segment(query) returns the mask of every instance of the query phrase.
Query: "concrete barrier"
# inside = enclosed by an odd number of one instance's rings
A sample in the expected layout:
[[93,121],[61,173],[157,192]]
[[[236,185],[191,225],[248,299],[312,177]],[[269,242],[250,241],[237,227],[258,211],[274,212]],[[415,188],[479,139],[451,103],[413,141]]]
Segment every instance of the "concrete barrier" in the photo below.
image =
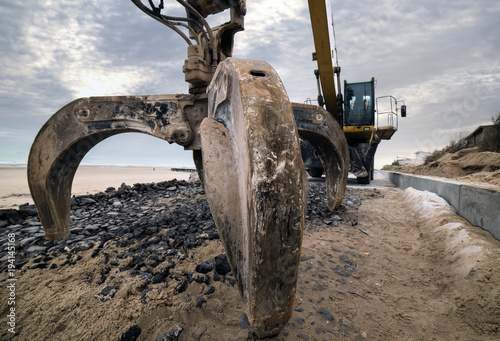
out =
[[404,189],[411,187],[418,190],[433,192],[443,198],[454,207],[460,215],[472,224],[490,232],[497,240],[500,240],[500,186],[477,184],[471,184],[443,179],[423,176],[405,174],[396,172],[383,171],[379,171],[398,187]]

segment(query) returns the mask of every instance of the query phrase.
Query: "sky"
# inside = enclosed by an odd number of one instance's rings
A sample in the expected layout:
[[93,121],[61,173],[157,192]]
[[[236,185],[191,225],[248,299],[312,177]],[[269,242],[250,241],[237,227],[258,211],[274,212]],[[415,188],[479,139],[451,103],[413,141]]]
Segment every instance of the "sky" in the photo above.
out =
[[[430,1],[370,0],[346,1],[332,0],[332,8],[341,78],[353,82],[368,81],[372,76],[377,79],[376,96],[391,95],[407,105],[408,118],[399,118],[399,129],[392,139],[381,143],[376,156],[376,168],[390,163],[397,157],[415,157],[416,151],[432,151],[443,147],[458,136],[472,132],[478,125],[489,124],[500,110],[500,3],[493,0],[463,1]],[[188,93],[182,69],[188,46],[176,33],[142,13],[131,1],[80,0],[0,1],[0,164],[25,164],[33,141],[38,131],[53,113],[76,98],[89,96],[165,94]],[[248,0],[244,31],[236,34],[233,57],[265,60],[275,68],[282,79],[291,101],[301,103],[318,95],[314,73],[316,66],[311,57],[314,47],[307,0],[270,1]],[[193,166],[191,152],[150,136],[130,133],[113,136],[92,149],[83,160],[84,164],[141,165],[154,166]],[[181,15],[185,12],[174,0],[166,0],[166,8],[168,15]],[[212,23],[221,23],[230,17],[226,12],[212,19]]]

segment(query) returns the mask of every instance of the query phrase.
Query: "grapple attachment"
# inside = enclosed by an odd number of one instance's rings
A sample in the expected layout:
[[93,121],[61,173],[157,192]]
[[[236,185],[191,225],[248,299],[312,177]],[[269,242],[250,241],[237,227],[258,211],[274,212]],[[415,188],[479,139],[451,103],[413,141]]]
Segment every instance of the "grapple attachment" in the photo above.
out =
[[88,151],[100,142],[110,136],[126,132],[136,132],[148,134],[168,141],[186,145],[193,139],[193,132],[181,109],[181,105],[189,101],[189,95],[165,95],[163,96],[134,96],[81,98],[70,103],[54,114],[40,130],[32,146],[28,161],[28,181],[31,192],[47,237],[52,240],[68,239],[69,235],[71,187],[75,173],[81,161]]
[[209,204],[224,245],[251,323],[255,333],[261,337],[277,334],[292,315],[300,255],[307,194],[307,189],[303,163],[300,154],[300,144],[290,102],[277,73],[265,62],[229,58],[220,63],[209,89],[209,117],[202,122],[201,131],[205,188]]
[[[225,1],[179,1],[189,14],[185,20],[161,14],[163,0],[157,8],[150,0],[151,10],[139,0],[132,0],[140,9],[179,33],[178,26],[187,28],[190,35],[180,34],[190,44],[183,71],[190,86],[190,95],[99,97],[84,98],[73,101],[54,114],[41,129],[33,144],[28,161],[28,179],[31,192],[47,237],[52,240],[68,239],[70,230],[71,186],[78,165],[89,150],[107,137],[126,132],[145,133],[192,150],[196,167],[203,183],[210,208],[224,246],[253,330],[258,337],[267,337],[277,334],[291,317],[297,281],[307,197],[307,181],[300,151],[299,135],[313,144],[326,167],[328,205],[332,210],[342,202],[347,176],[348,153],[345,138],[336,121],[323,108],[291,104],[282,83],[274,69],[265,62],[231,58],[233,34],[243,29],[243,17],[246,11],[245,0]],[[229,7],[232,21],[211,29],[203,17]]]
[[349,148],[344,134],[339,124],[328,111],[320,107],[311,105],[292,103],[293,111],[299,133],[299,137],[311,143],[323,164],[325,170],[327,202],[327,207],[331,210],[338,208],[343,200],[347,183],[349,167]]

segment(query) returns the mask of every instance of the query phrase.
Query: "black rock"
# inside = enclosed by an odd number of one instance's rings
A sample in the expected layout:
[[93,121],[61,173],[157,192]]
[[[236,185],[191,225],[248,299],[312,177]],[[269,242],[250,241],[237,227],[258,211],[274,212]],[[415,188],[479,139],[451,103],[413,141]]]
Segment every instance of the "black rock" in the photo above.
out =
[[345,263],[351,265],[353,264],[353,260],[348,257],[347,255],[343,254],[339,256],[340,260]]
[[143,266],[144,266],[144,255],[138,254],[140,255],[135,255],[129,264],[129,266],[133,268],[134,267],[139,268]]
[[231,272],[231,269],[226,256],[225,254],[221,254],[215,258],[215,269],[219,275],[225,275],[230,272]]
[[320,327],[316,327],[318,328],[315,328],[315,333],[319,335],[324,334],[326,332],[324,328]]
[[102,290],[100,293],[100,295],[107,296],[111,294],[113,297],[115,292],[116,293],[117,286],[110,286],[106,285]]
[[209,277],[206,275],[197,275],[197,276],[193,278],[195,282],[202,284],[204,284],[202,283],[208,284],[209,280]]
[[305,324],[305,320],[302,318],[299,318],[295,319],[295,321],[298,325],[302,325]]
[[211,231],[207,232],[208,237],[209,237],[208,239],[210,240],[219,239],[220,237],[218,232],[216,231]]
[[143,291],[141,296],[140,301],[143,304],[147,304],[147,293],[152,290],[154,289],[147,289]]
[[207,274],[209,272],[214,270],[215,268],[215,264],[214,259],[210,258],[200,263],[196,266],[195,271],[203,274]]
[[175,288],[174,290],[179,293],[181,293],[185,291],[187,289],[188,283],[186,279],[182,279],[179,283]]
[[140,280],[138,286],[140,288],[144,288],[148,286],[151,281],[153,277],[153,276],[151,273],[147,272],[141,272],[140,275]]
[[88,197],[80,197],[79,203],[81,204],[79,205],[87,205],[96,203],[97,202],[93,199]]
[[323,291],[324,289],[324,287],[318,282],[317,282],[313,285],[312,289],[315,291]]
[[215,270],[214,268],[213,275],[213,280],[216,281],[220,281],[221,279],[220,275],[215,271]]
[[351,272],[352,272],[356,269],[348,265],[345,265],[344,267],[346,271]]
[[141,329],[138,325],[131,326],[128,330],[123,333],[120,339],[120,341],[136,341],[137,339],[140,335],[142,330]]
[[240,327],[243,329],[249,329],[250,327],[250,323],[246,314],[244,314],[239,318],[240,322]]
[[162,271],[153,276],[152,281],[153,284],[159,283],[163,281],[169,274],[169,269],[166,269]]
[[95,295],[95,298],[99,299],[101,302],[105,302],[112,299],[115,295],[118,290],[118,287],[114,286],[105,286],[102,290],[98,295]]
[[196,296],[196,306],[197,308],[201,308],[204,303],[206,303],[206,300],[201,296]]
[[335,319],[333,315],[327,310],[324,308],[320,308],[317,312],[318,314],[323,315],[326,319],[328,321],[334,321]]
[[21,219],[20,215],[18,210],[12,209],[0,209],[0,220],[5,221],[16,221],[20,219]]
[[157,340],[162,341],[178,341],[180,336],[183,331],[183,328],[179,326],[177,326],[177,328],[168,332],[157,338]]
[[32,269],[42,269],[47,268],[47,264],[45,263],[40,263],[38,264],[37,264],[28,268]]
[[204,294],[205,295],[210,295],[214,293],[215,291],[215,287],[211,286]]
[[337,274],[344,277],[348,277],[351,275],[346,271],[339,268],[341,267],[337,266],[335,268],[331,268],[332,271]]
[[19,206],[19,212],[21,215],[28,216],[37,216],[37,211],[34,205],[25,204]]
[[90,243],[83,242],[78,244],[73,248],[71,250],[72,253],[77,253],[82,251],[86,251],[93,247],[94,245],[94,244],[90,242]]

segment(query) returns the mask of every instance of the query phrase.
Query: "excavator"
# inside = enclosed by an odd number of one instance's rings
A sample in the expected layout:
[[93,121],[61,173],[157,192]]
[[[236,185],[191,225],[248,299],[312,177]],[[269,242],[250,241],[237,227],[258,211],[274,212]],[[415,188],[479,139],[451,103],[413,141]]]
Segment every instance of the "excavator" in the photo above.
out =
[[[187,44],[187,55],[182,68],[188,87],[187,93],[134,96],[111,96],[80,98],[69,103],[49,118],[34,140],[28,159],[28,184],[46,235],[52,241],[70,239],[71,187],[76,170],[87,152],[101,141],[114,135],[129,132],[144,133],[182,146],[191,152],[213,217],[232,270],[254,334],[260,338],[277,335],[291,317],[296,288],[308,194],[308,182],[300,147],[300,140],[308,141],[321,161],[325,175],[327,207],[332,211],[340,206],[344,196],[353,147],[359,155],[363,147],[357,147],[350,141],[361,140],[361,134],[371,135],[367,151],[377,142],[370,122],[353,121],[360,100],[368,101],[367,97],[358,97],[358,90],[352,84],[353,95],[347,90],[346,100],[352,111],[342,114],[342,99],[338,89],[340,69],[333,63],[331,38],[333,31],[327,0],[309,0],[318,67],[318,77],[322,85],[325,106],[290,102],[283,84],[276,71],[265,61],[232,58],[234,35],[244,29],[244,17],[247,11],[245,0],[175,0],[185,9],[186,17],[173,16],[166,12],[164,1],[131,0],[142,12],[176,32]],[[210,26],[205,18],[225,11],[230,20],[217,26]]]
[[[402,118],[406,116],[406,106],[404,102],[398,109],[398,100],[392,96],[375,97],[375,80],[372,76],[371,81],[351,83],[344,81],[344,96],[341,92],[340,81],[340,69],[338,62],[330,5],[329,1],[309,1],[309,9],[316,51],[313,54],[313,60],[317,61],[318,67],[315,71],[318,85],[318,106],[326,106],[326,108],[341,125],[348,144],[350,157],[349,170],[357,178],[357,182],[361,184],[369,184],[373,177],[375,152],[381,140],[389,140],[398,129],[398,110]],[[323,161],[313,146],[306,140],[302,140],[301,149],[304,164],[310,176],[320,178],[324,172]]]
[[[339,108],[343,115],[341,120],[343,129],[349,148],[350,161],[349,168],[350,172],[355,175],[359,184],[369,184],[373,180],[375,152],[381,140],[390,140],[398,128],[398,100],[392,96],[374,97],[375,89],[375,78],[368,82],[348,83],[344,81],[345,100],[340,96],[343,105]],[[321,178],[324,171],[323,164],[312,145],[307,140],[301,140],[301,152],[305,166],[310,176],[314,178]],[[402,117],[406,117],[406,105],[402,104],[399,109]],[[316,100],[320,103],[324,102],[321,92]],[[383,106],[378,104],[383,101]]]

